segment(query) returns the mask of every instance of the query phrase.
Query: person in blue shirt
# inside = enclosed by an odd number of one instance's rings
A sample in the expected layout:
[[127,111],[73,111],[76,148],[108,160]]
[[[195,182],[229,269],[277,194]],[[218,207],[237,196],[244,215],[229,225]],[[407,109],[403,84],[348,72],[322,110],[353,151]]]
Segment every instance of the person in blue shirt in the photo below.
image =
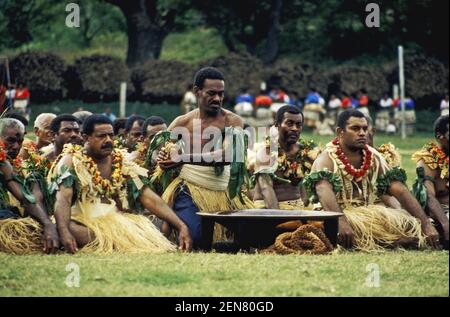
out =
[[359,104],[359,101],[356,95],[356,93],[352,93],[354,94],[351,94],[351,102],[352,108],[357,108]]
[[102,114],[106,116],[112,121],[113,121],[117,119],[116,115],[113,113],[110,107],[106,107],[105,112]]
[[414,100],[410,98],[406,98],[405,101],[405,110],[414,110],[415,105]]
[[315,88],[311,88],[309,93],[307,95],[305,100],[305,104],[319,104],[319,102],[320,96]]
[[289,103],[291,105],[296,106],[301,110],[303,106],[303,105],[298,93],[294,91],[291,96]]
[[236,97],[235,103],[238,104],[243,102],[247,102],[253,104],[254,100],[254,97],[249,93],[247,88],[242,88],[241,90],[241,94]]

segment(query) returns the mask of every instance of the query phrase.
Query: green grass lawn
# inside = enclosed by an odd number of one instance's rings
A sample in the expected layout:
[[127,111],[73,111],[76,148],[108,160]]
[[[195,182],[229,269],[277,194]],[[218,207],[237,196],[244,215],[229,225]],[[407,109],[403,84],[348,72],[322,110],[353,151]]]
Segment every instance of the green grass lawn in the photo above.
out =
[[[246,296],[449,296],[449,275],[448,252],[427,251],[417,252],[396,251],[374,254],[347,252],[325,256],[313,256],[242,254],[235,255],[214,253],[171,254],[150,256],[136,255],[118,255],[108,256],[86,255],[16,256],[0,254],[0,296],[237,296],[241,297]],[[79,287],[68,287],[66,281],[72,281],[73,271],[65,269],[71,262],[79,266]]]

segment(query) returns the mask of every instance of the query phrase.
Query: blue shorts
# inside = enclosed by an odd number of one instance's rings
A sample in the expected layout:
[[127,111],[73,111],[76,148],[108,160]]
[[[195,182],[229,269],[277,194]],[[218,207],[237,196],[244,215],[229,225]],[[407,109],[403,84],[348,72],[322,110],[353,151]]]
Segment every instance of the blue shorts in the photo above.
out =
[[200,243],[202,234],[201,229],[201,217],[196,213],[200,211],[194,203],[190,195],[184,190],[186,189],[181,189],[176,198],[174,204],[173,208],[178,217],[186,224],[189,229],[193,242],[193,247],[197,249]]
[[4,209],[0,209],[0,220],[8,219],[13,218],[18,218],[18,215],[14,212],[10,210]]

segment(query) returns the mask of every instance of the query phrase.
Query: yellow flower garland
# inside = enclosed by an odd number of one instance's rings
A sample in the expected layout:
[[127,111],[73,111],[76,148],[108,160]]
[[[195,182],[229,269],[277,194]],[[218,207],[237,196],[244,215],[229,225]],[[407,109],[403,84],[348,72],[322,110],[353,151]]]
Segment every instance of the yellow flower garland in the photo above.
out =
[[119,151],[115,151],[113,154],[113,165],[112,163],[113,170],[111,175],[111,179],[106,179],[102,177],[97,165],[92,158],[83,153],[74,153],[82,162],[87,168],[92,177],[95,189],[96,188],[100,195],[108,197],[114,196],[114,194],[118,194],[119,192],[125,184],[125,179],[123,175],[123,153]]

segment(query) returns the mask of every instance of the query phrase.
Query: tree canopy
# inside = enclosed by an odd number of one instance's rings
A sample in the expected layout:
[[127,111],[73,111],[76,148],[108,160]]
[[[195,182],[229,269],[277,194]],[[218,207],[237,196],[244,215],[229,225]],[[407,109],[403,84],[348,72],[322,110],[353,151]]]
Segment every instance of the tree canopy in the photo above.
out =
[[350,60],[364,56],[392,56],[397,45],[401,44],[411,50],[433,56],[448,63],[449,2],[438,0],[380,0],[376,2],[380,8],[380,28],[368,28],[363,24],[368,13],[364,10],[368,2],[361,0],[344,1],[336,0],[315,1],[311,0],[217,0],[213,1],[191,0],[77,0],[80,7],[80,28],[70,29],[65,25],[65,3],[55,0],[1,0],[0,5],[0,33],[2,37],[0,49],[22,49],[33,48],[42,49],[60,47],[90,47],[94,39],[105,34],[122,34],[128,38],[127,63],[131,66],[159,58],[164,39],[174,31],[190,30],[200,27],[215,28],[230,52],[246,52],[259,57],[269,64],[281,56],[308,56],[318,59],[330,59],[340,61]]

